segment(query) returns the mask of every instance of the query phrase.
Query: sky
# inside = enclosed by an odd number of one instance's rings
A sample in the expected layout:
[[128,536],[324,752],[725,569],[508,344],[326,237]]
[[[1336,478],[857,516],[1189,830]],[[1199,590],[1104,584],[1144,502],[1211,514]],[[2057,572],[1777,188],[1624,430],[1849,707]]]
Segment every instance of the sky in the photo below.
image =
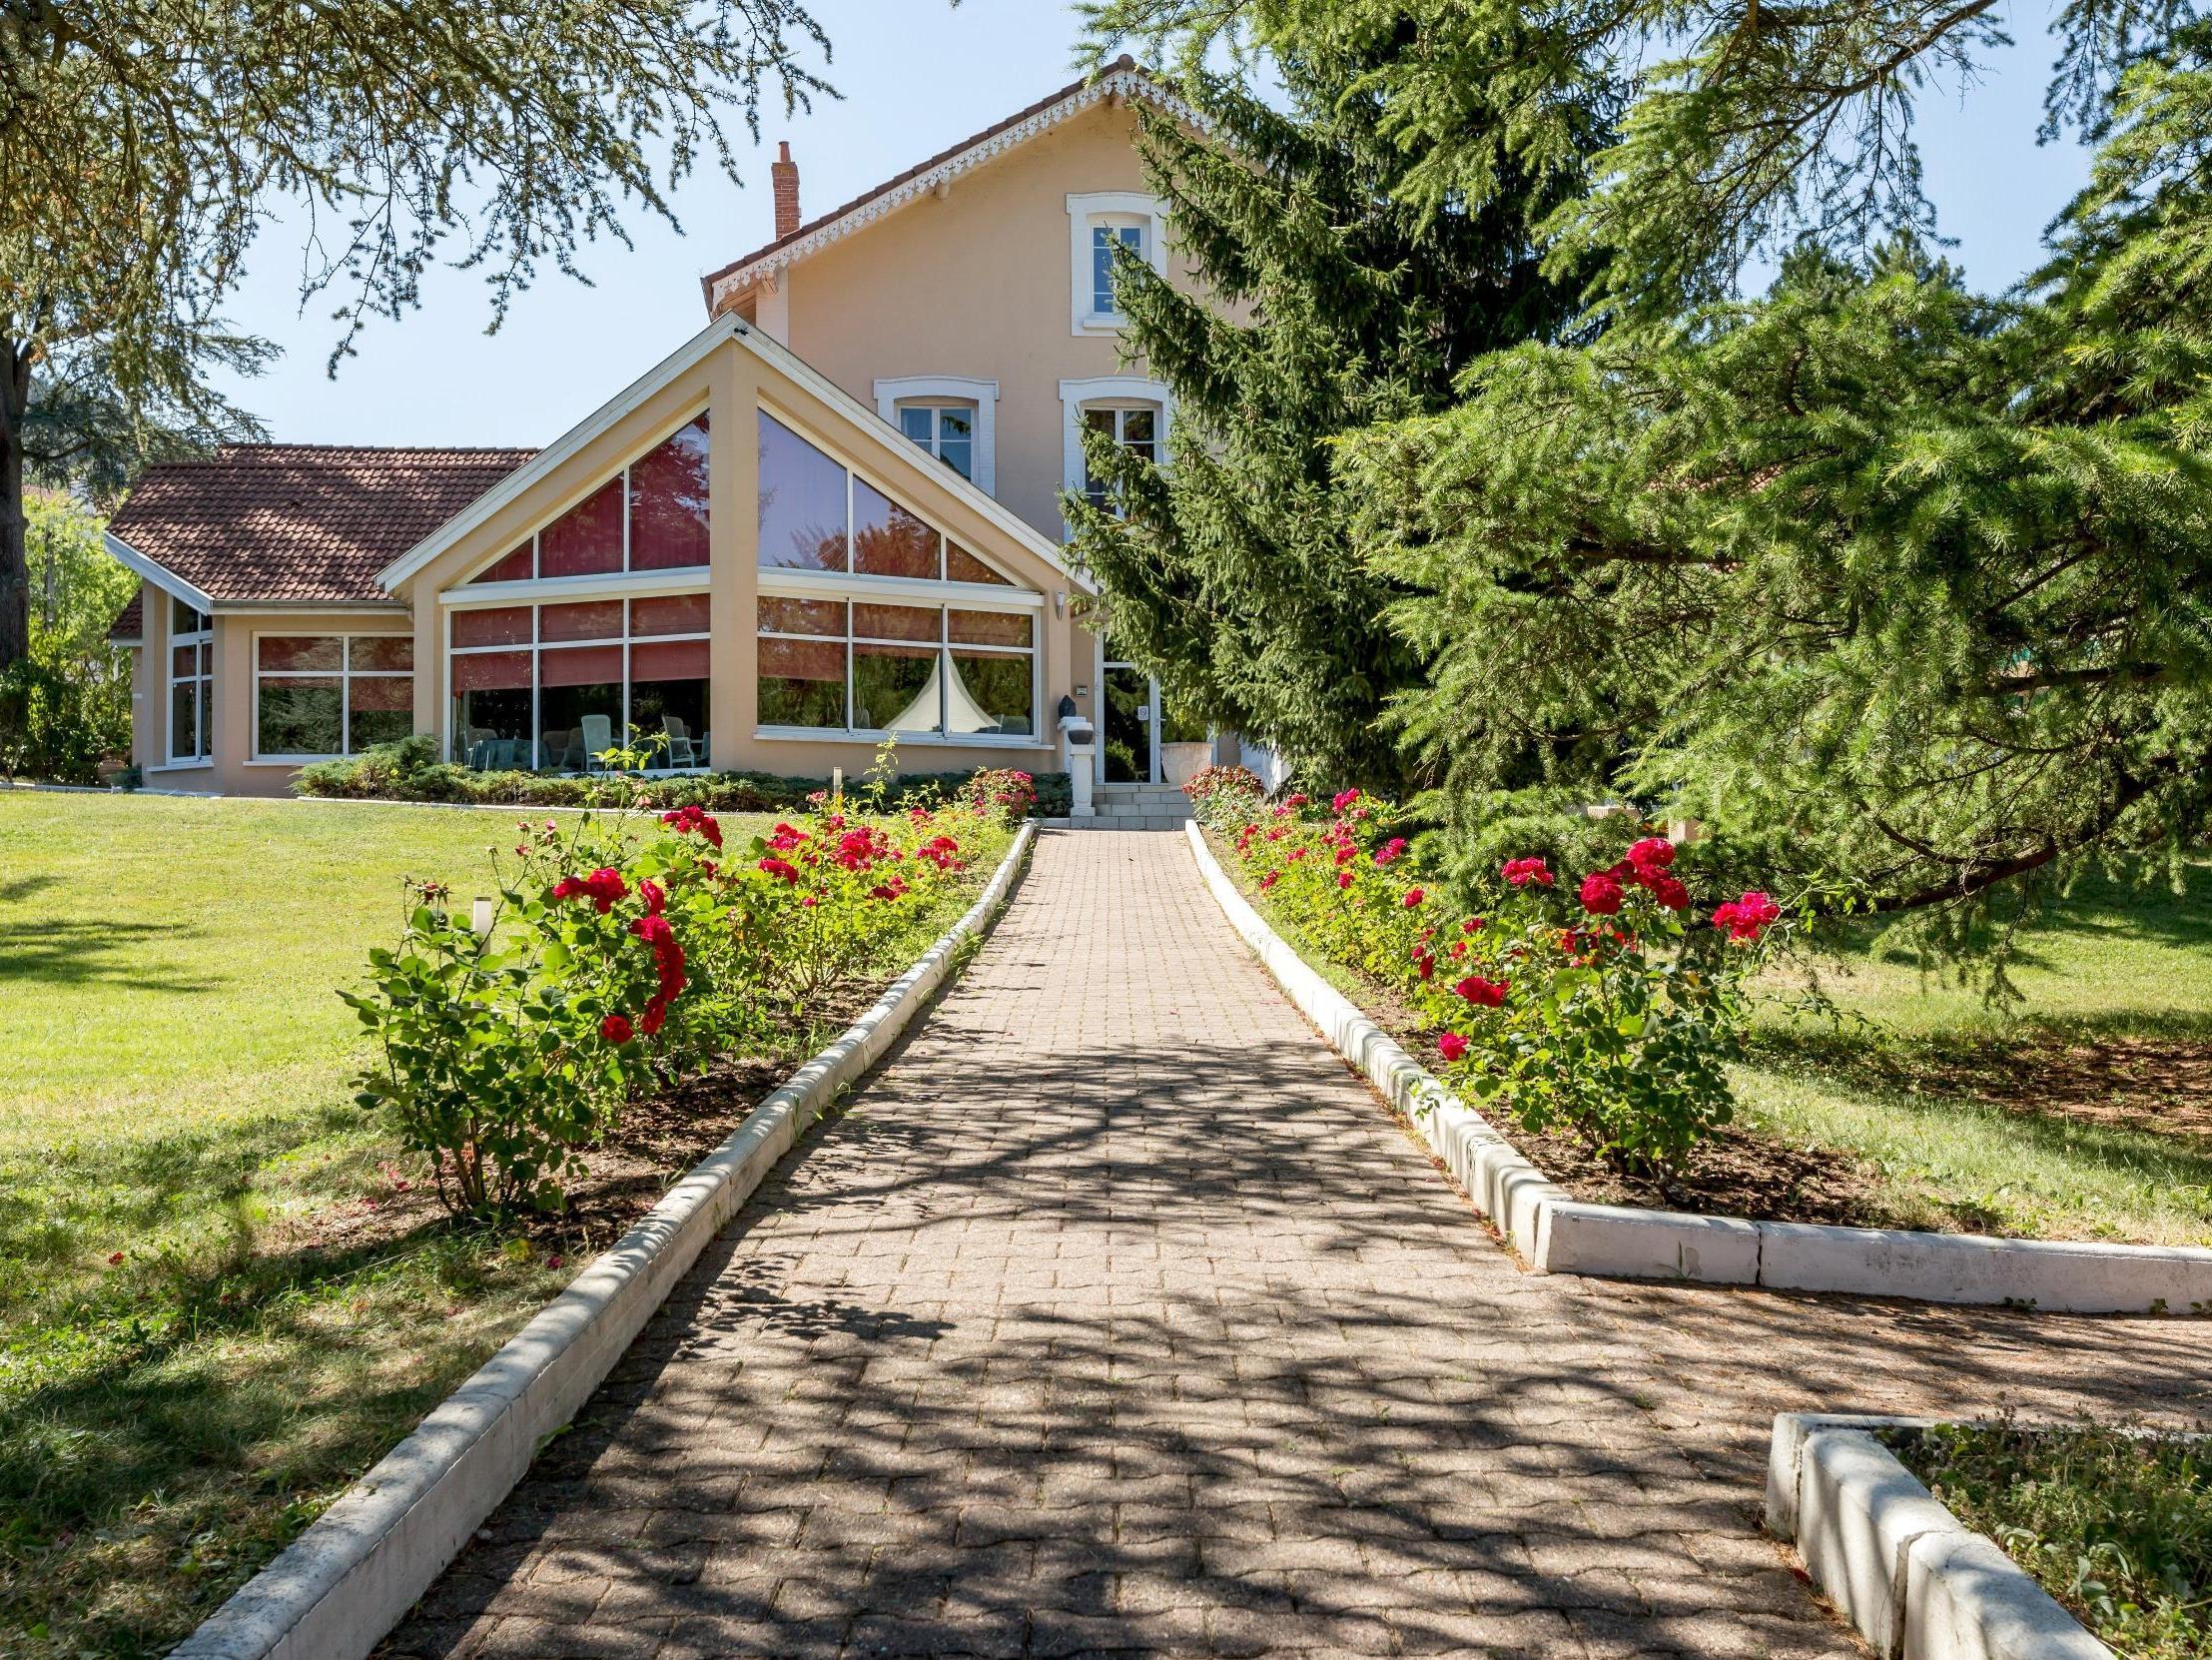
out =
[[[760,151],[742,151],[743,188],[712,170],[693,176],[673,199],[683,234],[636,212],[627,217],[635,247],[602,243],[578,261],[593,287],[552,273],[518,299],[497,334],[485,334],[490,307],[480,276],[440,269],[423,278],[423,307],[399,322],[373,321],[334,381],[325,372],[337,331],[330,299],[299,303],[300,237],[280,219],[264,230],[229,314],[236,325],[282,346],[284,358],[262,378],[229,388],[280,441],[539,446],[552,439],[693,334],[706,321],[698,277],[771,239],[768,163],[779,139],[792,141],[806,218],[845,201],[1071,81],[1077,26],[1065,8],[1039,0],[814,0],[835,54],[823,73],[845,96],[793,117],[765,110]],[[2086,178],[2086,157],[2071,145],[2034,144],[2049,57],[2045,12],[2014,7],[2010,31],[2020,38],[1962,98],[1955,87],[1928,88],[1917,107],[1925,183],[1953,256],[1976,287],[2001,290],[2038,262],[2041,230]]]

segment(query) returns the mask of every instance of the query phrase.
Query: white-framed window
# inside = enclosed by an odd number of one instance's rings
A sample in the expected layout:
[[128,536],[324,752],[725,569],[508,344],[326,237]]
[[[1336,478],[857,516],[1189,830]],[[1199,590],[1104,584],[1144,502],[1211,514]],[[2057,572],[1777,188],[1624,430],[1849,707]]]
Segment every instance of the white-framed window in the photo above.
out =
[[449,758],[479,770],[596,771],[608,750],[626,749],[642,760],[645,770],[687,770],[708,766],[711,745],[709,595],[704,587],[523,603],[451,604],[446,612]]
[[1163,242],[1164,206],[1158,199],[1139,192],[1072,193],[1066,198],[1070,227],[1071,334],[1116,333],[1125,323],[1114,300],[1111,277],[1116,251],[1124,248],[1156,272],[1165,272]]
[[1096,501],[1104,499],[1099,483],[1090,472],[1084,440],[1087,431],[1100,430],[1158,464],[1167,464],[1171,454],[1172,397],[1165,385],[1136,377],[1107,377],[1084,380],[1064,380],[1059,384],[1064,414],[1064,485]]
[[1044,594],[1014,582],[765,409],[759,415],[760,520],[758,546],[756,722],[767,734],[877,738],[889,733],[949,743],[1035,742],[1039,727],[1039,654]]
[[709,418],[704,413],[620,470],[585,497],[468,579],[474,584],[616,577],[624,574],[705,568],[709,563]]
[[173,766],[206,763],[212,759],[214,648],[212,618],[186,601],[172,597],[167,700],[169,724],[168,763]]
[[413,641],[411,635],[264,633],[254,636],[254,760],[302,763],[358,754],[373,745],[400,740],[413,733]]
[[995,429],[999,385],[997,381],[945,376],[877,379],[873,388],[879,415],[917,444],[942,459],[988,494],[995,494]]

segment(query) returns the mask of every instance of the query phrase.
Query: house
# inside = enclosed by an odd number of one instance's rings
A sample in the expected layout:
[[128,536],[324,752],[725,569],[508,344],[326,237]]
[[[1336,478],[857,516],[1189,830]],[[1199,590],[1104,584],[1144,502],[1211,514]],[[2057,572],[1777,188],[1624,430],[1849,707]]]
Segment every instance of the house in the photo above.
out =
[[1123,246],[1180,282],[1160,204],[1143,192],[1131,101],[1173,102],[1125,59],[816,218],[804,218],[788,145],[773,167],[774,239],[703,279],[704,330],[539,451],[248,445],[150,469],[113,521],[109,545],[146,583],[116,634],[137,650],[133,755],[150,785],[227,793],[282,794],[299,765],[418,731],[468,767],[589,770],[619,746],[656,768],[745,768],[808,776],[862,769],[887,733],[909,769],[1064,768],[1063,699],[1106,729],[1094,766],[1101,782],[1154,782],[1164,775],[1161,699],[1076,618],[1087,583],[1063,558],[1062,489],[1085,486],[1081,432],[1095,427],[1157,455],[1172,441],[1172,400],[1124,358],[1107,272]]

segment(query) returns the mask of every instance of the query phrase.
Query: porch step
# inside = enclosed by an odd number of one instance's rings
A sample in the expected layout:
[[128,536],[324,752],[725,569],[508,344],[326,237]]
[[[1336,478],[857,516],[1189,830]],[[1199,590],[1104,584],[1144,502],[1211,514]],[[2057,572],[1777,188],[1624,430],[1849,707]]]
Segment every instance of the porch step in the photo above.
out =
[[1190,804],[1179,789],[1168,786],[1105,786],[1094,794],[1094,817],[1082,820],[1062,818],[1045,820],[1046,827],[1140,830],[1177,830],[1191,818]]

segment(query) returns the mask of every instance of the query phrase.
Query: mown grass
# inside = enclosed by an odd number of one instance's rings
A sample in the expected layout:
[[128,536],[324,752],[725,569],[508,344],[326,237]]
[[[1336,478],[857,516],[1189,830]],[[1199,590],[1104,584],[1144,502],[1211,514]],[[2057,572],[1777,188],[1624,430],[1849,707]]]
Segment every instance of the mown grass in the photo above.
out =
[[[141,1656],[163,1652],[326,1505],[571,1276],[581,1257],[521,1234],[455,1228],[399,1188],[412,1175],[379,1128],[354,1108],[347,1082],[367,1053],[334,989],[357,982],[368,946],[397,933],[401,876],[436,876],[463,898],[489,889],[488,847],[513,842],[511,812],[0,792],[0,1656]],[[915,918],[916,949],[968,901],[950,894],[937,914]],[[725,829],[746,836],[767,822],[730,819]],[[795,1053],[818,1034],[791,1027]]]
[[1967,1526],[1988,1534],[2125,1660],[2205,1660],[2212,1655],[2212,1443],[2183,1436],[2141,1435],[2091,1423],[2046,1430],[2000,1422],[1976,1426],[1943,1426],[1893,1436],[1898,1455]]
[[1779,975],[1755,1022],[1753,1063],[1738,1070],[1739,1093],[1750,1122],[1776,1137],[1852,1153],[1879,1168],[1878,1219],[1896,1227],[1975,1230],[2034,1237],[2212,1245],[2212,870],[2197,869],[2188,894],[2093,881],[2017,934],[2011,976],[2018,998],[1992,1002],[1980,985],[1911,963],[1867,938],[1814,964],[1814,982],[1834,1012],[1804,1009]]

